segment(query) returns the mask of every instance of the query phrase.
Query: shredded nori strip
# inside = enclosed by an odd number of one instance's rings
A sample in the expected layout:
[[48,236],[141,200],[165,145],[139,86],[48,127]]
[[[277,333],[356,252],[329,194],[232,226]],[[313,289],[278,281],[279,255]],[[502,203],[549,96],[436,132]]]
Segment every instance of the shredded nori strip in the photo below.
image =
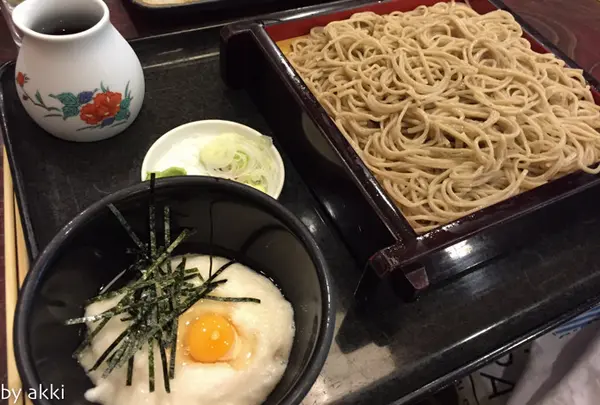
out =
[[[171,327],[171,332],[169,338],[170,348],[171,352],[170,353],[169,370],[168,375],[169,379],[173,379],[175,375],[175,366],[177,347],[178,318],[176,318],[173,323]],[[171,296],[175,297],[179,296],[180,292],[180,287],[183,283],[184,276],[185,272],[185,268],[186,258],[184,257],[175,271],[176,282],[173,286],[171,292]],[[171,303],[171,310],[174,311],[176,310],[173,300]]]
[[136,245],[137,245],[141,252],[146,252],[146,247],[135,233],[129,224],[125,219],[118,209],[112,204],[108,204],[108,207],[113,213],[127,232]]
[[150,196],[149,213],[150,238],[150,245],[151,257],[154,259],[157,255],[157,249],[156,242],[157,244],[156,235],[156,212],[154,190],[155,176],[151,176]]
[[236,263],[236,261],[232,260],[230,260],[230,261],[221,266],[216,272],[207,279],[205,283],[209,283],[209,284],[225,270],[232,265]]
[[223,302],[232,302],[236,303],[243,302],[256,303],[260,304],[262,302],[258,299],[246,297],[226,297],[214,296],[206,295],[202,298],[205,299]]
[[212,275],[213,265],[213,254],[212,250],[213,244],[214,231],[213,226],[213,213],[212,211],[213,207],[213,203],[212,201],[209,205],[209,260],[209,279]]
[[96,363],[88,370],[91,371],[96,370],[119,344],[128,334],[128,330],[125,330],[115,339],[97,360]]
[[169,206],[165,206],[163,211],[164,219],[164,234],[165,246],[169,246],[171,243],[170,221],[170,208]]
[[159,347],[160,351],[161,363],[162,367],[165,390],[168,393],[170,393],[170,384],[169,371],[169,367],[167,364],[167,358],[165,348],[165,346],[161,341]]
[[[102,294],[86,301],[86,305],[99,301],[107,300],[132,291],[146,288],[153,285],[158,284],[162,287],[165,287],[174,284],[176,281],[172,275],[167,275],[167,276],[149,280],[144,280],[140,279],[128,285],[117,290]],[[197,268],[192,268],[190,269],[185,269],[185,274],[184,281],[188,281],[198,277],[202,281],[204,281]]]
[[[209,275],[206,281],[197,268],[187,268],[185,255],[177,266],[172,265],[171,256],[176,248],[195,232],[190,229],[184,229],[173,241],[171,233],[171,209],[167,206],[163,206],[164,245],[160,246],[156,224],[157,210],[154,192],[155,182],[155,173],[150,178],[149,225],[149,243],[144,243],[137,235],[120,211],[112,203],[107,206],[135,244],[138,249],[126,249],[127,253],[136,253],[136,261],[120,273],[95,297],[87,301],[87,305],[100,301],[121,297],[116,305],[102,313],[67,320],[65,324],[70,325],[95,323],[94,327],[87,335],[73,355],[76,359],[87,348],[102,329],[116,316],[119,321],[128,323],[127,327],[108,347],[98,358],[89,371],[97,370],[104,364],[103,377],[107,377],[112,371],[127,364],[126,384],[132,386],[135,356],[146,344],[148,348],[148,356],[149,392],[155,392],[155,361],[154,346],[158,345],[164,382],[165,392],[170,393],[170,380],[175,378],[175,366],[177,355],[178,318],[197,302],[202,299],[236,303],[261,303],[258,299],[246,297],[225,297],[208,295],[228,280],[224,279],[215,280],[236,260],[230,260],[213,273],[213,255],[212,250],[213,236],[212,203],[209,210],[210,229],[209,242]],[[111,289],[116,282],[126,275],[133,276],[133,281],[121,288]]]
[[88,322],[94,322],[100,320],[100,319],[111,318],[119,314],[133,310],[137,308],[144,307],[149,305],[158,304],[162,302],[166,301],[171,298],[167,296],[163,296],[161,297],[155,298],[151,301],[146,301],[134,303],[119,308],[115,307],[111,308],[111,309],[96,315],[87,316],[87,317],[76,318],[70,319],[65,322],[66,325],[71,325],[80,324]]
[[134,362],[135,358],[133,356],[128,362],[127,375],[126,384],[127,386],[131,386],[132,385],[133,375],[133,370]]
[[153,351],[154,343],[154,339],[150,338],[148,342],[148,358],[149,386],[149,392],[154,392],[155,390],[155,374],[154,353],[154,349]]

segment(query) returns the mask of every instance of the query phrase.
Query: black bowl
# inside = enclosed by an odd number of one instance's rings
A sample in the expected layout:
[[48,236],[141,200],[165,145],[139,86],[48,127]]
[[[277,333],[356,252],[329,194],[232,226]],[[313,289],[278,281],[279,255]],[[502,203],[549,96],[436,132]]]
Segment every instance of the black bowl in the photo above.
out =
[[[157,206],[168,204],[172,209],[172,234],[184,228],[194,228],[198,231],[181,248],[181,252],[206,253],[235,258],[272,278],[294,308],[296,333],[288,366],[283,377],[265,404],[299,404],[316,379],[328,354],[333,334],[335,313],[333,307],[330,276],[316,242],[299,220],[272,198],[249,187],[225,180],[190,176],[156,180],[155,195]],[[32,402],[41,405],[59,404],[68,405],[90,404],[84,397],[84,392],[93,385],[72,354],[82,339],[81,328],[64,325],[64,321],[82,314],[85,300],[92,297],[132,260],[125,252],[125,247],[133,247],[131,240],[106,205],[112,203],[120,210],[138,235],[148,235],[148,211],[150,183],[146,181],[108,196],[85,210],[68,223],[49,244],[37,260],[24,283],[16,310],[15,329],[15,352],[18,368],[25,387],[64,388],[64,399],[37,399]],[[211,243],[211,222],[213,234]]]

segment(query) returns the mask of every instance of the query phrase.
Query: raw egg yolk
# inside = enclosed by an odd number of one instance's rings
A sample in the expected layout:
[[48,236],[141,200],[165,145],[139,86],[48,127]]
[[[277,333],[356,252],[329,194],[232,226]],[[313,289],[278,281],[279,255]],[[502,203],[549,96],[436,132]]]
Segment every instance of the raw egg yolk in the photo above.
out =
[[204,314],[191,323],[188,327],[186,338],[186,343],[190,356],[197,362],[208,363],[212,363],[216,362],[228,353],[235,342],[236,334],[234,327],[227,319],[220,315],[216,314]]

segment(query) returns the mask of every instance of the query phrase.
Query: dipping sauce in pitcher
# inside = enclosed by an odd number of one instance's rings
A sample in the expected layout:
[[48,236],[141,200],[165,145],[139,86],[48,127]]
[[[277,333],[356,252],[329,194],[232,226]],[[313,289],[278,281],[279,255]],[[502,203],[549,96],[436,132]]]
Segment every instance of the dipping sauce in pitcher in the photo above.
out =
[[33,30],[39,33],[49,35],[70,35],[83,32],[93,27],[99,21],[82,16],[83,20],[72,19],[72,20],[57,19],[45,21],[41,21],[32,27]]

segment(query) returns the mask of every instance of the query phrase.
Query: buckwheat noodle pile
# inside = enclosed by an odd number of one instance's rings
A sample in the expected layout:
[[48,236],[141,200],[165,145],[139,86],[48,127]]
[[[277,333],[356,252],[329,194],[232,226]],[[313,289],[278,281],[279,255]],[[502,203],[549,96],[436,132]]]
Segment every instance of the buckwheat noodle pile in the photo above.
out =
[[600,168],[589,166],[600,160],[600,108],[595,105],[581,71],[567,68],[563,62],[550,54],[540,54],[532,51],[519,26],[509,13],[499,10],[481,16],[463,4],[439,3],[429,7],[422,6],[410,12],[397,12],[381,16],[370,12],[354,14],[349,20],[332,22],[324,27],[313,28],[308,36],[293,41],[289,60],[311,90],[417,232],[422,233],[578,169],[591,173],[600,173]]

